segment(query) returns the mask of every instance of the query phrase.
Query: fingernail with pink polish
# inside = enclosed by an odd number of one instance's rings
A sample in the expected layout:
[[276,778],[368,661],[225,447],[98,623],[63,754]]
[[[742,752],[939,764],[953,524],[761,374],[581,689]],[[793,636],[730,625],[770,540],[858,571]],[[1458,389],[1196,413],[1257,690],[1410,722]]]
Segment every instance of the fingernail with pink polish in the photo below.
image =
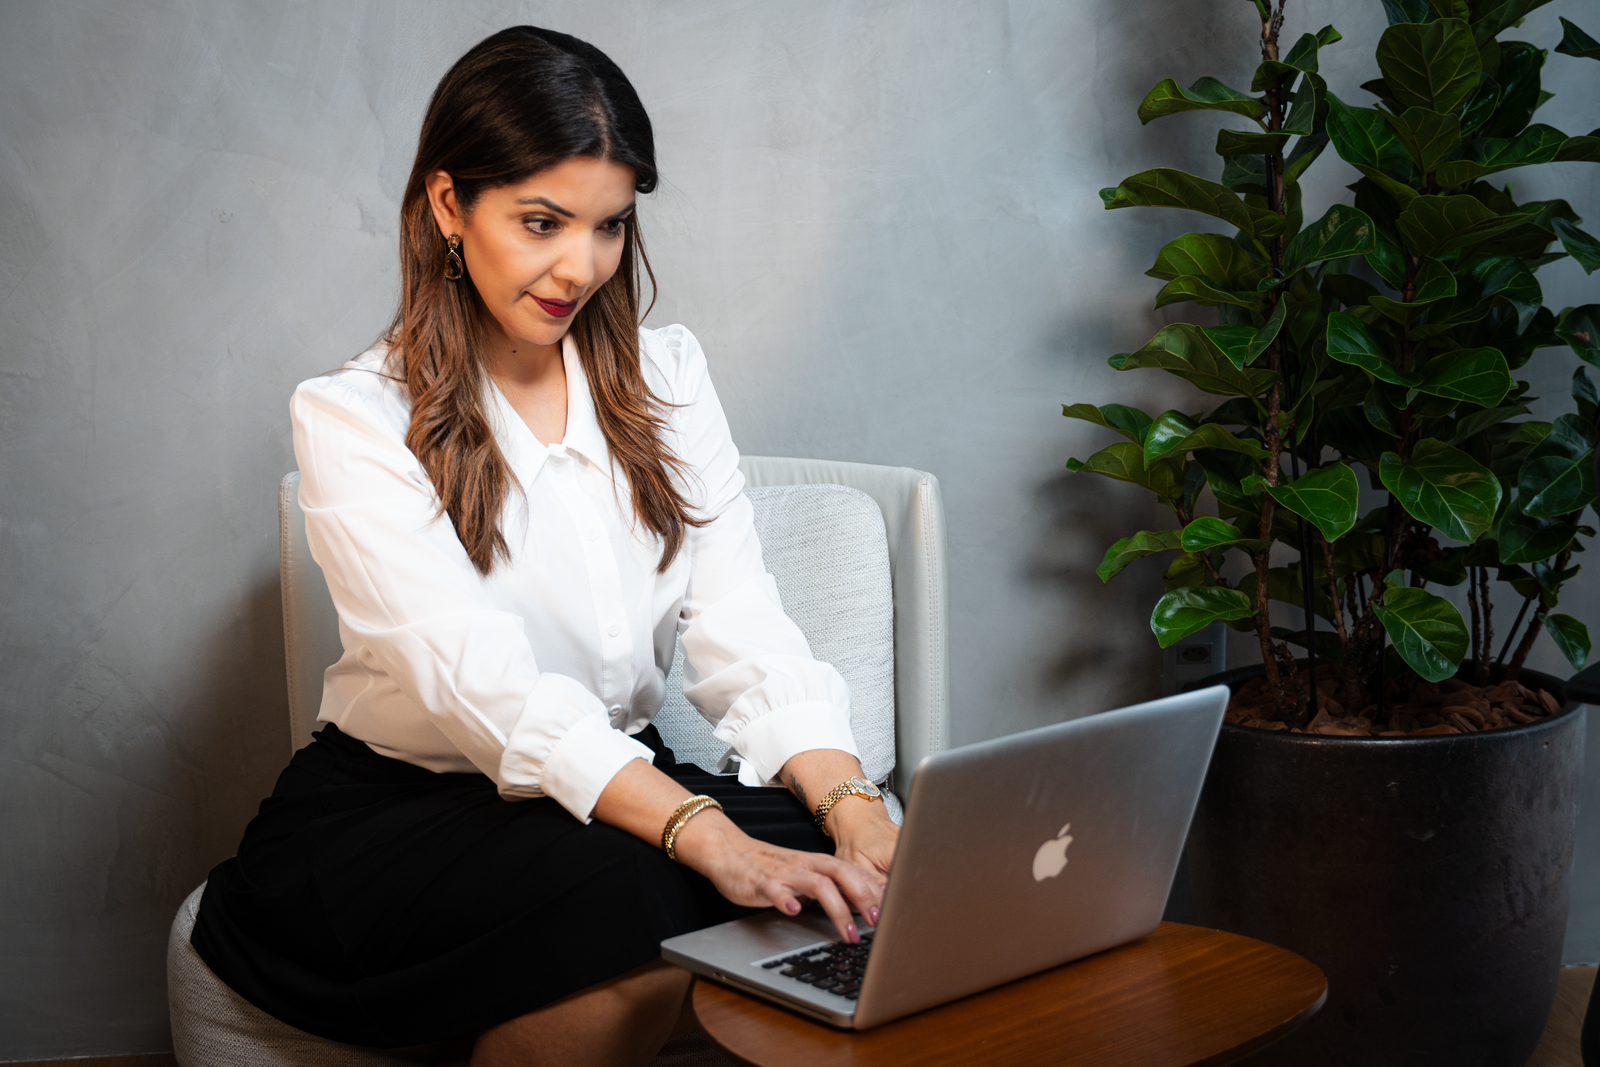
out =
[[875,906],[870,908],[869,908],[867,916],[869,923],[875,926],[877,924],[880,913],[880,909]]
[[792,914],[796,913],[800,908],[798,901],[791,900],[785,903],[785,910]]
[[859,942],[859,934],[856,926],[853,922],[846,925],[846,940],[852,943]]

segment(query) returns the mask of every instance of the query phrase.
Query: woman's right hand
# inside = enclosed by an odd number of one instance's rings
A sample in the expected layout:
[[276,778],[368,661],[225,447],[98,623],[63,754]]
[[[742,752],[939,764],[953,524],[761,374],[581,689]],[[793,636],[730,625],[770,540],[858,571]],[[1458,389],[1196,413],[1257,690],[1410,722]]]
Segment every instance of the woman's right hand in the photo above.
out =
[[825,854],[792,850],[762,842],[747,835],[720,811],[706,811],[686,823],[675,841],[675,851],[680,861],[708,878],[722,895],[734,903],[754,907],[771,906],[788,915],[798,914],[805,900],[816,900],[832,920],[842,940],[855,944],[860,938],[851,912],[864,916],[875,924],[881,903],[881,889],[860,867]]

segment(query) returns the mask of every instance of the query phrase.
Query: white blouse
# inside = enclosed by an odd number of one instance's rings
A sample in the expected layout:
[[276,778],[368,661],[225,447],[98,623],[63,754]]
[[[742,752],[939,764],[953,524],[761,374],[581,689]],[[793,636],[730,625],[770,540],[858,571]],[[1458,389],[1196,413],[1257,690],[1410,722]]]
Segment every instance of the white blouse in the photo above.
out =
[[684,547],[664,573],[656,573],[663,542],[635,521],[626,477],[613,467],[571,337],[563,342],[569,411],[564,441],[545,447],[492,383],[485,401],[514,480],[500,525],[511,553],[483,577],[473,568],[420,463],[404,443],[411,409],[402,384],[385,375],[386,346],[378,345],[337,371],[300,384],[290,404],[308,540],[337,606],[344,656],[327,671],[319,717],[384,754],[439,772],[482,771],[508,800],[549,795],[586,822],[606,785],[626,763],[653,753],[634,737],[660,708],[677,635],[685,646],[685,694],[729,747],[744,785],[770,785],[791,755],[816,748],[858,753],[850,728],[849,688],[834,667],[813,659],[804,635],[783,611],[774,581],[765,570],[733,443],[700,346],[688,329],[640,330],[643,375],[656,396],[669,404],[667,444],[693,473],[678,486],[707,527],[687,527]]

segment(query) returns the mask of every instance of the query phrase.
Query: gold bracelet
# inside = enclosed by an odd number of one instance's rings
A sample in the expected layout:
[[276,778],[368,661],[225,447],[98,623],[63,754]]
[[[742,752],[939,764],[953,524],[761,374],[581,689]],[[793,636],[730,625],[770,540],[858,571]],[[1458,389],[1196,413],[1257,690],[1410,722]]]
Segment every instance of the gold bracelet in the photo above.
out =
[[670,816],[663,831],[662,840],[662,847],[669,859],[677,861],[675,846],[677,836],[691,817],[709,808],[722,809],[722,805],[712,797],[705,795],[697,795],[687,799]]

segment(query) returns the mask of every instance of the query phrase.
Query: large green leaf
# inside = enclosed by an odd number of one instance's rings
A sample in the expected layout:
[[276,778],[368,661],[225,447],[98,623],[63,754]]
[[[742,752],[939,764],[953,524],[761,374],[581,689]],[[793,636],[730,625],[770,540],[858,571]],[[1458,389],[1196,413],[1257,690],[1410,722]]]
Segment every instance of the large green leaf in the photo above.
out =
[[1241,486],[1242,480],[1256,471],[1257,466],[1246,457],[1235,453],[1198,450],[1193,457],[1200,463],[1212,491],[1222,508],[1240,512],[1256,511],[1258,506],[1250,494],[1246,493]]
[[1548,559],[1562,551],[1571,543],[1577,532],[1576,527],[1559,519],[1532,517],[1524,514],[1514,501],[1500,523],[1497,536],[1500,562],[1507,565],[1525,565]]
[[1353,527],[1358,517],[1359,484],[1353,470],[1342,463],[1310,471],[1290,484],[1272,487],[1267,490],[1278,504],[1312,522],[1329,542],[1337,540]]
[[1515,384],[1504,356],[1498,349],[1487,347],[1445,352],[1434,356],[1422,369],[1422,382],[1415,387],[1418,392],[1472,403],[1490,409],[1500,402]]
[[1425,195],[1416,197],[1405,208],[1398,220],[1399,232],[1412,252],[1420,256],[1434,256],[1476,244],[1529,221],[1524,214],[1497,215],[1474,196]]
[[1205,334],[1226,356],[1236,367],[1245,368],[1251,361],[1249,351],[1257,331],[1250,326],[1239,324],[1229,324],[1202,328]]
[[1592,649],[1591,640],[1586,627],[1580,620],[1565,614],[1545,615],[1543,620],[1545,628],[1575,671],[1584,669]]
[[1159,308],[1182,302],[1190,302],[1205,306],[1228,304],[1249,309],[1258,308],[1262,302],[1260,295],[1247,291],[1243,292],[1223,290],[1208,284],[1206,280],[1197,276],[1185,275],[1173,279],[1164,286],[1157,296],[1153,306]]
[[1102,189],[1100,195],[1107,210],[1135,206],[1175,207],[1190,209],[1219,218],[1258,238],[1269,238],[1282,231],[1284,219],[1275,212],[1251,206],[1225,186],[1171,168],[1156,168],[1132,175],[1115,188]]
[[1144,447],[1144,458],[1147,465],[1169,452],[1197,428],[1197,423],[1188,416],[1175,410],[1168,410],[1157,416],[1145,436]]
[[1547,125],[1534,124],[1521,131],[1515,138],[1486,138],[1469,143],[1465,158],[1441,163],[1437,169],[1437,181],[1441,187],[1454,187],[1495,172],[1522,166],[1541,164],[1555,160],[1567,138],[1565,134]]
[[1103,582],[1108,581],[1132,562],[1149,555],[1180,549],[1182,530],[1169,530],[1159,532],[1141,531],[1130,537],[1118,540],[1108,549],[1101,564],[1097,567],[1096,572]]
[[1376,250],[1376,227],[1365,213],[1353,207],[1335,204],[1315,223],[1305,228],[1288,242],[1284,249],[1283,272],[1288,275],[1315,262],[1341,259],[1354,255],[1364,255]]
[[1206,585],[1210,580],[1203,554],[1194,552],[1183,552],[1175,557],[1163,574],[1164,589],[1169,592],[1181,588]]
[[1317,75],[1308,73],[1302,80],[1290,102],[1288,114],[1282,128],[1288,133],[1307,137],[1317,130],[1319,113],[1325,112],[1326,83]]
[[1460,120],[1455,114],[1447,115],[1414,106],[1398,116],[1388,112],[1380,112],[1381,117],[1395,134],[1421,174],[1431,173],[1461,142]]
[[1499,101],[1492,115],[1487,118],[1478,132],[1480,136],[1496,138],[1514,138],[1529,121],[1545,97],[1541,85],[1541,70],[1546,58],[1545,50],[1525,41],[1498,41],[1499,63],[1494,74],[1501,90]]
[[1143,458],[1143,449],[1138,445],[1127,441],[1115,442],[1084,460],[1069,459],[1066,465],[1069,471],[1090,473],[1128,482],[1148,489],[1165,499],[1175,499],[1182,493],[1177,474],[1170,463],[1159,463],[1147,468]]
[[1482,68],[1478,50],[1469,25],[1459,19],[1450,18],[1423,25],[1413,23],[1390,26],[1381,37],[1375,54],[1387,88],[1403,108],[1417,107],[1443,113],[1455,111],[1476,89]]
[[1187,90],[1180,88],[1173,79],[1163,79],[1149,91],[1139,105],[1138,116],[1142,124],[1147,124],[1157,118],[1198,110],[1213,110],[1233,113],[1259,121],[1266,115],[1266,109],[1261,102],[1210,77],[1202,77]]
[[1268,266],[1251,258],[1238,243],[1225,235],[1212,233],[1187,233],[1172,240],[1162,247],[1153,266],[1145,272],[1148,276],[1168,280],[1187,275],[1204,278],[1215,287],[1227,290],[1255,290],[1257,281],[1267,273]]
[[1600,44],[1579,27],[1562,16],[1560,20],[1564,31],[1562,40],[1554,50],[1559,53],[1576,57],[1600,60]]
[[1543,302],[1542,289],[1533,274],[1519,257],[1508,255],[1492,255],[1474,260],[1463,275],[1473,283],[1475,300],[1480,303],[1498,299],[1506,301],[1518,313],[1517,328],[1518,333],[1526,330]]
[[1237,544],[1247,548],[1264,548],[1270,545],[1270,541],[1260,541],[1247,532],[1218,518],[1210,516],[1200,516],[1183,528],[1181,542],[1185,551],[1196,552]]
[[1281,132],[1266,133],[1253,131],[1237,131],[1229,129],[1218,130],[1215,150],[1218,155],[1226,157],[1244,155],[1264,156],[1281,154],[1291,134]]
[[1375,610],[1401,658],[1426,681],[1437,682],[1454,676],[1469,649],[1469,637],[1463,617],[1450,601],[1426,590],[1389,583],[1385,592],[1383,605],[1375,605]]
[[1377,109],[1348,107],[1331,92],[1327,97],[1328,109],[1326,131],[1340,157],[1380,186],[1403,205],[1419,195],[1413,184],[1421,181],[1415,172],[1405,145]]
[[1217,423],[1198,424],[1181,412],[1169,411],[1156,418],[1145,438],[1145,461],[1149,465],[1168,453],[1181,455],[1196,449],[1217,449],[1244,454],[1258,460],[1268,458],[1270,454],[1257,443],[1237,437]]
[[1091,422],[1116,431],[1142,446],[1144,437],[1153,421],[1148,415],[1137,409],[1118,404],[1110,404],[1102,407],[1086,404],[1063,405],[1063,416]]
[[1518,474],[1518,504],[1523,513],[1531,517],[1554,517],[1578,511],[1596,499],[1594,464],[1595,433],[1593,428],[1575,415],[1565,414],[1555,420],[1549,433],[1525,456]]
[[1266,391],[1277,378],[1273,371],[1258,369],[1241,369],[1235,366],[1199,326],[1187,323],[1175,323],[1165,328],[1137,351],[1113,356],[1108,362],[1115,369],[1157,368],[1166,370],[1188,381],[1204,391],[1216,394],[1257,396]]
[[1254,606],[1250,597],[1241,591],[1211,586],[1181,588],[1169,592],[1158,601],[1151,618],[1151,627],[1161,647],[1165,648],[1215,622],[1246,618],[1254,614]]
[[1201,449],[1214,449],[1242,454],[1258,460],[1269,458],[1271,454],[1254,441],[1236,436],[1217,423],[1203,423],[1174,446],[1175,452],[1186,453]]
[[1556,155],[1556,162],[1589,162],[1600,163],[1600,129],[1590,134],[1567,138]]
[[1329,314],[1326,337],[1328,355],[1335,360],[1356,366],[1381,379],[1398,385],[1415,386],[1421,380],[1418,375],[1402,371],[1390,361],[1384,344],[1368,326],[1355,316],[1347,312],[1337,311]]
[[1455,297],[1458,291],[1457,281],[1451,270],[1440,261],[1431,257],[1423,257],[1412,279],[1413,299],[1407,302],[1376,295],[1370,297],[1368,302],[1387,317],[1400,322],[1410,322],[1422,309],[1440,300]]
[[1550,0],[1480,0],[1476,16],[1472,21],[1476,40],[1482,47],[1506,29],[1512,26],[1533,10],[1550,2]]
[[1600,268],[1600,241],[1563,218],[1552,219],[1552,224],[1566,251],[1582,268],[1587,273],[1591,273]]
[[1247,366],[1265,352],[1276,338],[1286,318],[1286,312],[1289,301],[1285,298],[1279,300],[1267,321],[1254,332],[1242,354],[1242,362],[1235,358],[1236,365]]
[[1405,23],[1423,23],[1435,21],[1439,16],[1431,7],[1427,0],[1381,0],[1389,25]]
[[1284,164],[1284,178],[1290,182],[1296,182],[1308,167],[1318,158],[1329,142],[1328,135],[1325,128],[1308,136],[1300,137]]
[[1555,334],[1582,359],[1589,364],[1600,367],[1600,303],[1564,308],[1557,323]]
[[1470,544],[1492,526],[1502,497],[1501,485],[1493,473],[1466,453],[1435,438],[1424,438],[1416,443],[1410,463],[1403,463],[1397,453],[1385,452],[1379,464],[1379,479],[1413,517],[1438,529],[1447,536]]

